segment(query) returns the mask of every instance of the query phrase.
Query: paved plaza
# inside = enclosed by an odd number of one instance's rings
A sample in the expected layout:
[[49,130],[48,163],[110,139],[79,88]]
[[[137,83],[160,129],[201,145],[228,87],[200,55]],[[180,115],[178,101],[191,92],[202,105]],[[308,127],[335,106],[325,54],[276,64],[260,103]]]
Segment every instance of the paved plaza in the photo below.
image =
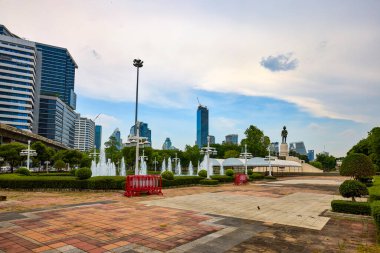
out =
[[340,198],[337,191],[339,183],[345,178],[335,177],[303,177],[285,179],[274,182],[263,182],[240,186],[229,184],[213,187],[191,187],[164,189],[164,196],[145,196],[130,198],[123,197],[122,192],[40,192],[0,191],[0,195],[7,195],[8,200],[0,203],[0,252],[228,252],[356,252],[361,248],[372,247],[375,242],[375,228],[371,219],[367,217],[354,218],[328,213],[331,200]]

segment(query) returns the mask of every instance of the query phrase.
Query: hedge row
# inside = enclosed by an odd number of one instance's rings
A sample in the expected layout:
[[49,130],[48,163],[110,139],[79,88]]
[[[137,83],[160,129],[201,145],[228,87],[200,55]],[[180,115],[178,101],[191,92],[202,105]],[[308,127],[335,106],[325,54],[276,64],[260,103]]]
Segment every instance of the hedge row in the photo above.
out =
[[102,189],[106,190],[111,189],[125,189],[125,177],[95,177],[85,180],[78,180],[77,178],[65,176],[66,177],[46,177],[48,176],[40,177],[26,176],[24,177],[15,178],[9,179],[0,179],[0,188],[23,189],[39,189],[43,188],[58,189]]
[[230,176],[222,175],[215,175],[211,176],[211,179],[216,180],[218,180],[220,182],[234,182],[234,177]]
[[365,215],[371,215],[371,207],[370,203],[366,202],[355,202],[343,200],[333,200],[331,203],[332,211],[335,212]]
[[208,179],[203,179],[199,181],[201,185],[218,185],[219,183],[219,181],[218,180]]
[[372,216],[374,219],[376,225],[377,231],[377,242],[380,243],[380,201],[375,201],[371,204],[372,208]]
[[175,175],[174,180],[170,180],[162,179],[162,186],[164,187],[168,187],[186,185],[190,185],[199,184],[199,181],[203,179],[202,177],[196,176],[176,176]]

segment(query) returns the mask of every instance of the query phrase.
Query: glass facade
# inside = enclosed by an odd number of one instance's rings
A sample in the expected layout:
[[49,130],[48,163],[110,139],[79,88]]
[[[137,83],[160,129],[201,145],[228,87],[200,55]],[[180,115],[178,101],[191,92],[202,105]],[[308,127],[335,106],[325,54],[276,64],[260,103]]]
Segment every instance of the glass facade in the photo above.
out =
[[308,155],[308,160],[310,161],[314,161],[315,160],[314,151],[315,150],[308,150],[307,157]]
[[[150,144],[146,146],[151,146],[152,144],[151,134],[151,130],[149,129],[148,124],[143,122],[139,122],[139,136],[142,137],[146,137]],[[130,130],[130,135],[133,136],[135,135],[135,125],[133,125]]]
[[73,109],[76,110],[76,95],[74,91],[75,70],[77,66],[75,62],[69,53],[67,49],[43,44],[39,43],[36,43],[37,50],[41,52],[42,58],[41,85],[41,95],[56,96],[58,97]]
[[22,130],[32,131],[36,130],[34,123],[38,118],[38,106],[39,76],[40,74],[38,54],[35,43],[21,39],[9,32],[4,26],[0,25],[0,123],[10,125]]
[[96,149],[100,150],[102,142],[102,126],[98,125],[97,125],[95,127],[95,143]]
[[289,149],[294,151],[301,155],[307,155],[306,149],[303,141],[299,142],[295,142],[291,143],[290,142]]
[[238,143],[238,135],[236,134],[229,134],[231,135],[226,135],[225,138],[225,143],[233,144],[237,145]]
[[116,145],[119,150],[121,149],[122,143],[121,134],[119,129],[117,127],[112,134],[111,136],[115,137],[116,139]]
[[71,148],[74,148],[75,128],[75,123],[77,115],[73,110],[57,97],[41,95],[40,102],[39,126],[39,130],[38,134],[50,139],[57,141]]
[[172,147],[172,143],[169,137],[167,137],[162,147],[163,150],[170,150]]
[[200,105],[199,104],[197,111],[197,135],[196,144],[200,147],[207,145],[207,137],[209,133],[209,122],[208,111],[207,107]]

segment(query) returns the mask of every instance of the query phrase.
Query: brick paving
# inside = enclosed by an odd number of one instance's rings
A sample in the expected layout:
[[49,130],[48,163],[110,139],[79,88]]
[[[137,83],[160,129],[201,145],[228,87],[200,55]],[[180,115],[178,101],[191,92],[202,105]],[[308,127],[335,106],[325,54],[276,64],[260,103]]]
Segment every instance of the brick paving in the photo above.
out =
[[[334,249],[326,252],[350,252],[362,245],[373,245],[375,241],[374,226],[370,219],[362,220],[323,217],[319,215],[336,192],[338,187],[318,181],[319,185],[303,184],[294,185],[279,181],[280,185],[275,185],[262,182],[241,186],[235,186],[228,184],[216,187],[191,187],[164,189],[164,196],[145,196],[133,198],[125,198],[121,192],[42,192],[0,191],[0,195],[7,195],[8,201],[0,203],[0,252],[127,252],[223,252],[228,250],[232,252],[323,252],[327,249]],[[305,215],[314,215],[317,219],[328,220],[317,228],[311,229],[300,226],[291,216],[268,213],[267,219],[261,219],[257,216],[247,216],[247,208],[253,207],[249,205],[244,210],[236,211],[237,206],[243,204],[248,200],[260,200],[267,203],[262,205],[264,213],[271,208],[280,208]],[[304,177],[303,180],[345,180],[340,177],[332,178]],[[164,206],[157,203],[170,202],[180,204],[187,200],[187,206]],[[299,211],[295,204],[297,200],[300,204],[313,205]],[[207,199],[214,211],[198,209],[202,205],[207,205]],[[280,224],[283,219],[288,219],[287,224]],[[318,209],[312,214],[308,212],[313,209]],[[347,251],[337,251],[343,249]]]

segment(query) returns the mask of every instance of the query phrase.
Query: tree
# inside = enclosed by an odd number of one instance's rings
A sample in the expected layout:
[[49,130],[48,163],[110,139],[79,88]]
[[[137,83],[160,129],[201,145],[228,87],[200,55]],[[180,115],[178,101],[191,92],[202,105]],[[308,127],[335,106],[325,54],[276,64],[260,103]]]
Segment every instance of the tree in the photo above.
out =
[[323,170],[327,171],[331,171],[331,170],[335,169],[336,163],[336,158],[333,156],[322,153],[316,155],[316,160],[314,161],[320,162],[322,165]]
[[368,195],[368,190],[365,184],[355,180],[346,180],[340,185],[339,190],[340,194],[344,197],[348,198],[351,197],[353,202],[356,202],[355,197],[360,197],[364,195]]
[[224,155],[224,159],[231,158],[235,158],[239,157],[240,153],[238,151],[234,150],[229,150],[225,152]]
[[115,136],[110,136],[109,140],[106,143],[105,141],[105,145],[106,149],[105,148],[106,155],[108,159],[111,159],[111,162],[114,162],[120,158],[121,158],[121,155],[118,147],[119,143],[117,141]]
[[241,141],[241,145],[244,146],[246,143],[247,145],[248,152],[253,153],[251,154],[255,157],[264,157],[267,155],[267,151],[269,144],[270,146],[270,141],[269,137],[264,135],[263,131],[259,129],[255,126],[251,125],[250,127],[246,129],[245,134],[246,138]]
[[322,163],[321,163],[317,161],[311,161],[313,162],[309,162],[309,164],[317,168],[322,169],[323,169],[323,167]]
[[62,160],[57,160],[56,162],[55,160],[54,167],[55,168],[59,170],[62,170],[66,167],[66,163]]
[[357,179],[364,177],[369,177],[374,175],[375,171],[374,172],[374,167],[370,158],[367,156],[363,154],[357,153],[352,153],[354,154],[349,154],[343,161],[340,170],[340,175],[353,177]]
[[380,166],[380,127],[375,127],[369,132],[367,138],[361,140],[349,150],[347,154],[357,153],[361,153],[367,155],[371,159],[374,164],[377,164],[377,166]]
[[4,157],[4,161],[8,162],[11,168],[11,172],[13,173],[14,171],[14,167],[22,161],[27,157],[20,156],[21,149],[22,150],[27,148],[27,146],[25,145],[17,142],[13,142],[8,144],[4,144],[0,146],[0,157]]
[[54,155],[55,154],[55,150],[46,146],[45,144],[39,141],[35,142],[31,145],[32,150],[33,149],[36,150],[37,156],[34,157],[33,160],[34,163],[39,163],[43,164],[47,161],[50,161]]

